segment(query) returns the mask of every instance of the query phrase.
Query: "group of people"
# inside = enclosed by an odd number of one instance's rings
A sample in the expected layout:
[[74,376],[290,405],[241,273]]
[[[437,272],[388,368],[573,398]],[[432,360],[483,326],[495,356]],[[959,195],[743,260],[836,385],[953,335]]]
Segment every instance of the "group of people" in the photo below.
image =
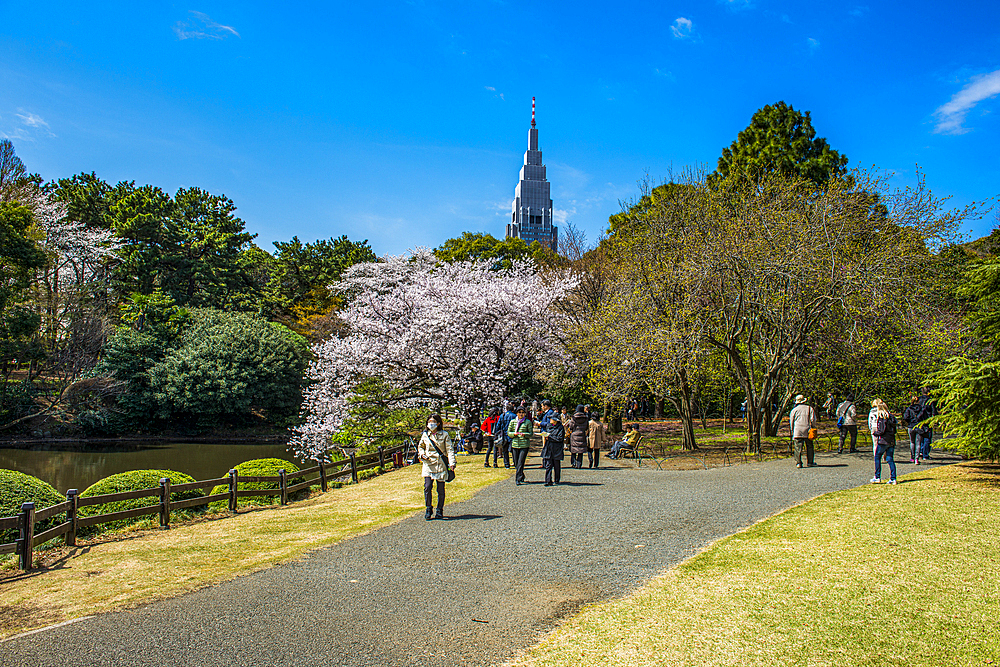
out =
[[[472,421],[463,439],[466,450],[473,454],[485,449],[484,466],[498,468],[501,454],[506,468],[515,467],[514,484],[520,486],[526,482],[525,469],[531,437],[539,434],[542,443],[541,459],[544,470],[544,486],[560,485],[562,464],[568,448],[572,468],[583,469],[586,454],[589,468],[599,468],[602,449],[611,441],[607,428],[601,420],[601,414],[590,410],[590,406],[579,404],[571,415],[566,408],[553,407],[548,399],[529,406],[527,402],[505,401],[504,408],[493,408],[481,424]],[[425,505],[425,519],[443,518],[445,486],[456,465],[454,442],[446,430],[440,415],[434,414],[429,417],[417,447],[417,458],[423,465]],[[613,443],[610,457],[616,459],[622,447],[634,445],[639,430],[633,424],[623,440]],[[437,497],[436,511],[432,502],[435,489]]]
[[[874,398],[868,417],[868,426],[872,439],[872,447],[875,469],[871,483],[880,483],[882,479],[882,462],[888,463],[890,474],[889,484],[896,484],[896,466],[894,458],[899,422],[882,398]],[[910,463],[918,465],[929,460],[933,433],[929,420],[938,414],[935,404],[929,397],[929,389],[925,386],[919,395],[912,395],[909,404],[901,416],[908,430],[910,451]],[[801,455],[805,448],[807,466],[815,466],[813,443],[816,427],[816,411],[807,404],[804,396],[798,395],[795,399],[796,407],[790,412],[790,428],[794,444],[794,455],[797,467],[803,467]],[[838,455],[843,453],[845,444],[849,443],[848,453],[857,452],[858,418],[854,395],[848,394],[840,404],[832,391],[828,396],[823,408],[828,417],[836,417],[839,434]]]

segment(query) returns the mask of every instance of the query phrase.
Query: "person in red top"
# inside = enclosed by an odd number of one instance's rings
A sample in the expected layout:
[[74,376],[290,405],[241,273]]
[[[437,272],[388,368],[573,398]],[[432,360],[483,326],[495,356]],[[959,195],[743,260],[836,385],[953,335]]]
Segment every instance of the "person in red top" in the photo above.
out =
[[489,415],[483,422],[481,426],[482,433],[487,445],[487,450],[485,460],[484,467],[490,467],[490,453],[493,452],[493,468],[498,467],[497,462],[500,446],[494,433],[494,428],[499,418],[499,411],[495,408],[490,411]]

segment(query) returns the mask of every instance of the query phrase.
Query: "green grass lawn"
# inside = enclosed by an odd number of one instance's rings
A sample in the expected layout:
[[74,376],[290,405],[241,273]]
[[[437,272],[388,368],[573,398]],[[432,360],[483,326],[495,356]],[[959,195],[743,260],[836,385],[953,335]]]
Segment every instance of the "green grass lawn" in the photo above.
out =
[[828,495],[791,509],[722,541],[669,571],[629,597],[587,607],[514,663],[533,666],[700,665],[988,665],[1000,660],[1000,466],[969,463],[906,474],[898,486],[872,485]]

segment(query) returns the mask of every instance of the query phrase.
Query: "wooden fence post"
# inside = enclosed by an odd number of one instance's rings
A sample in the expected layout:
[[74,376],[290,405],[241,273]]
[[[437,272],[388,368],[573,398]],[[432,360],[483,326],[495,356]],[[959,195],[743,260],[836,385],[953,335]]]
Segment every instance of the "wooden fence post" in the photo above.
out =
[[20,517],[19,536],[18,542],[19,546],[18,552],[20,557],[19,562],[20,569],[27,571],[32,568],[33,560],[34,517],[35,511],[35,504],[32,502],[22,504]]
[[384,446],[380,446],[378,447],[380,466],[380,472],[385,473],[385,463],[384,450]]
[[328,487],[325,468],[324,462],[320,461],[319,464],[320,480],[322,493],[328,491]]
[[79,491],[76,489],[69,489],[67,492],[67,501],[71,503],[67,513],[67,519],[70,524],[70,529],[65,536],[65,544],[68,546],[76,546],[76,540],[78,507]]
[[352,452],[350,456],[352,475],[352,480],[354,483],[358,483],[358,477],[356,461],[356,455]]
[[229,472],[229,511],[233,513],[237,513],[238,505],[237,503],[238,499],[237,495],[238,483],[238,471],[232,468]]
[[169,529],[170,515],[170,492],[171,482],[169,478],[160,478],[161,493],[160,504],[160,526],[165,529]]
[[285,469],[279,469],[278,474],[279,472],[280,505],[287,505],[288,500],[287,489],[287,474]]

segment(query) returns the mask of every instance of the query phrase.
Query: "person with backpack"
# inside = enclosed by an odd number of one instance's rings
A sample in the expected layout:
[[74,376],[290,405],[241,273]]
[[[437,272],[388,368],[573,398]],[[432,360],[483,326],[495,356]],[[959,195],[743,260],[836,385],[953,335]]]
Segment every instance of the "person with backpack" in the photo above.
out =
[[881,482],[881,467],[883,456],[889,465],[891,477],[889,483],[895,485],[897,472],[894,460],[894,450],[898,425],[895,416],[890,413],[886,404],[882,399],[876,398],[873,402],[873,407],[869,417],[869,427],[873,437],[874,444],[875,476],[870,480],[872,484]]
[[843,402],[838,405],[836,412],[838,420],[837,424],[839,431],[839,439],[838,454],[842,454],[845,441],[848,435],[850,436],[849,454],[856,452],[857,435],[856,408],[853,394],[848,394]]
[[453,478],[456,461],[452,439],[444,428],[444,423],[440,415],[434,414],[428,418],[427,427],[420,437],[417,450],[418,459],[423,463],[422,472],[424,479],[425,519],[430,520],[433,514],[432,503],[432,492],[436,482],[437,494],[437,510],[433,518],[444,519],[443,508],[445,500],[445,484],[449,477]]
[[796,468],[803,468],[802,452],[805,447],[808,467],[815,467],[814,446],[813,433],[817,419],[816,412],[812,407],[806,404],[806,399],[804,395],[800,394],[795,397],[796,406],[791,411],[789,417],[789,427],[794,443],[794,455],[796,462]]
[[500,416],[495,426],[493,431],[497,440],[497,446],[501,449],[505,463],[505,468],[510,468],[511,440],[508,432],[508,428],[511,421],[517,418],[514,406],[512,402],[506,412]]

